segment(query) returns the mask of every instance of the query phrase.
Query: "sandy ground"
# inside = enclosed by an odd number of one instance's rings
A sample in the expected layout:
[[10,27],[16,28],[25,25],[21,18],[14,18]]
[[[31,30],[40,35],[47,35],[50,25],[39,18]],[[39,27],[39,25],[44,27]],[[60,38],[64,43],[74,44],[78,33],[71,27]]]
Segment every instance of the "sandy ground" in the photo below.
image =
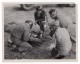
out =
[[[54,59],[50,57],[50,52],[45,50],[41,50],[35,49],[30,52],[29,50],[26,54],[24,54],[17,52],[13,52],[9,51],[9,48],[7,46],[7,41],[10,36],[10,35],[4,32],[4,58],[7,59],[51,59],[49,58]],[[34,20],[34,12],[35,10],[34,9],[29,11],[27,11],[21,10],[19,5],[14,5],[16,6],[11,5],[13,6],[5,6],[4,9],[4,25],[10,22],[20,22],[18,23],[24,22],[28,19],[35,21]],[[62,13],[68,16],[72,19],[72,21],[76,23],[76,17],[75,12],[75,8],[70,8],[66,7],[68,8],[56,8],[61,10],[62,11],[64,12]],[[65,58],[66,59],[75,59],[76,57],[76,43],[73,42],[72,50],[71,51]],[[71,30],[71,33],[74,38],[76,38],[76,24],[73,24],[73,26]],[[55,8],[56,7],[52,7],[50,8],[49,6],[48,8],[44,8],[47,13],[48,17],[48,20],[51,21],[51,18],[49,17],[48,12],[51,8]]]

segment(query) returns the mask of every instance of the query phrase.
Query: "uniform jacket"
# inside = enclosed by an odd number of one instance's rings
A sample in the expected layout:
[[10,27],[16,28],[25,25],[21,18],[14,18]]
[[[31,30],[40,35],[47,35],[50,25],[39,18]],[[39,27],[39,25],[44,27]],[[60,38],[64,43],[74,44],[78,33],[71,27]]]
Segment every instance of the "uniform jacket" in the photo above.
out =
[[56,40],[56,44],[59,54],[60,55],[64,55],[68,54],[68,53],[71,49],[72,45],[69,34],[67,30],[68,29],[62,28],[58,28],[55,33]]
[[27,24],[23,23],[25,24],[17,24],[17,25],[14,29],[11,34],[11,39],[15,41],[14,42],[18,43],[18,41],[21,41],[19,40],[24,41],[28,41],[29,39],[29,32],[30,30]]

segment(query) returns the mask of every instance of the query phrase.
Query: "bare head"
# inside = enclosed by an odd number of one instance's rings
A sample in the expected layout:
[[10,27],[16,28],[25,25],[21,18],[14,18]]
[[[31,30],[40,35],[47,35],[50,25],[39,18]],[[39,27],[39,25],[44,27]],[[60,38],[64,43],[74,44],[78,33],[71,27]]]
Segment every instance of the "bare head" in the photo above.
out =
[[36,9],[37,11],[41,11],[43,9],[42,6],[37,6]]
[[60,27],[59,25],[59,21],[55,21],[54,23],[50,24],[50,28],[51,30],[55,30]]
[[33,22],[31,20],[28,20],[24,22],[28,24],[31,29],[33,25]]
[[57,14],[57,13],[56,9],[50,9],[49,13],[51,18],[54,19],[56,18]]

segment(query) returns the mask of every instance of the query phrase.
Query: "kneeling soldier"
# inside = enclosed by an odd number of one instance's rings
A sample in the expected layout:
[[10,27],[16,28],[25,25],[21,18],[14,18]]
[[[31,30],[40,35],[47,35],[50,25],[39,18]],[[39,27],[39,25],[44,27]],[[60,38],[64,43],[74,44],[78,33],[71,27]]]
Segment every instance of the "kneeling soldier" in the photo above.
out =
[[32,21],[27,20],[26,22],[21,24],[17,24],[13,31],[11,33],[11,41],[12,41],[11,45],[12,43],[11,50],[15,50],[18,49],[20,51],[26,51],[34,48],[32,46],[29,42],[30,41],[34,42],[35,40],[36,42],[40,41],[40,39],[32,37],[31,38],[31,34],[30,31],[33,25]]
[[69,34],[68,30],[65,28],[63,28],[59,27],[59,22],[57,21],[56,23],[55,21],[51,27],[53,30],[54,31],[55,31],[56,45],[55,49],[54,47],[53,50],[52,49],[51,53],[54,57],[54,58],[58,59],[62,59],[63,58],[68,54],[71,49],[72,45]]

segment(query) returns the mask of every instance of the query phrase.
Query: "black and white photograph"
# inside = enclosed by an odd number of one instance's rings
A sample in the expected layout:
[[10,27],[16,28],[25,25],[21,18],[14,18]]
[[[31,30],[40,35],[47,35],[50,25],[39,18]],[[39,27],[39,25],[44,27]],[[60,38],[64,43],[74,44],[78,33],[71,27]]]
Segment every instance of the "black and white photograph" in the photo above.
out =
[[3,29],[4,39],[3,46],[4,56],[4,60],[13,60],[18,59],[16,60],[23,59],[21,60],[27,59],[25,60],[29,59],[32,60],[37,59],[45,61],[43,59],[48,60],[46,59],[54,61],[55,60],[71,60],[69,59],[74,60],[72,59],[76,60],[77,58],[77,31],[76,33],[77,27],[77,20],[76,12],[77,14],[76,7],[77,7],[75,3],[43,3],[29,3],[25,2],[27,3],[3,3],[3,24],[4,28]]

